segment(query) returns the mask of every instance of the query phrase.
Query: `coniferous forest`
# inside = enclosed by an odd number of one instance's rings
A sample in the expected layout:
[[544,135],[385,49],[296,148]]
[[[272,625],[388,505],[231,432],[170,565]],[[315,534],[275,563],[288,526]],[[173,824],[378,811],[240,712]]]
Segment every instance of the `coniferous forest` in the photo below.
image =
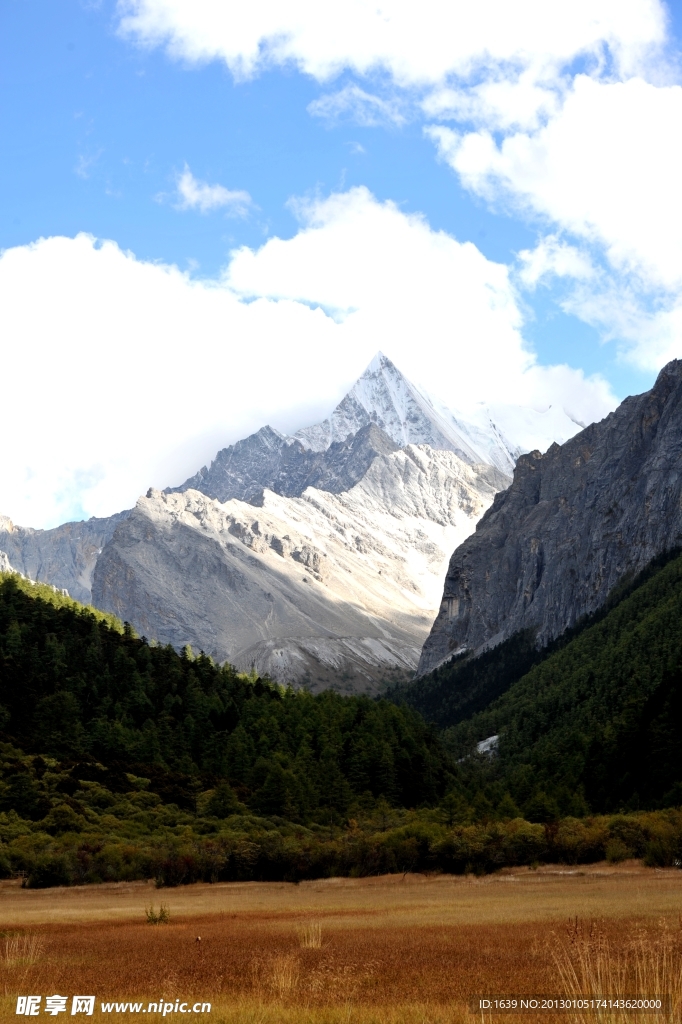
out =
[[[527,635],[516,637],[475,661],[458,659],[428,677],[381,700],[297,691],[214,665],[209,658],[154,645],[114,619],[13,574],[0,577],[0,874],[21,874],[29,886],[152,877],[161,885],[232,878],[295,879],[341,873],[360,874],[410,870],[489,871],[506,864],[644,857],[650,864],[672,864],[682,860],[682,559],[675,552],[615,591],[606,607],[542,652]],[[479,753],[478,743],[498,736]]]

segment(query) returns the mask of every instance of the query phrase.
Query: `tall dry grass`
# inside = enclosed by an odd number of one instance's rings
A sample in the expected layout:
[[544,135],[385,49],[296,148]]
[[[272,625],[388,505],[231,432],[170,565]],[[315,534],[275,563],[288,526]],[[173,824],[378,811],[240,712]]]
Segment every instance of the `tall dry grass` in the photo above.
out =
[[318,949],[322,948],[322,928],[320,922],[311,922],[298,927],[297,932],[301,949]]
[[[672,1024],[679,1021],[682,1008],[682,932],[680,928],[673,929],[668,921],[662,920],[653,927],[639,921],[615,936],[607,931],[603,922],[581,922],[576,918],[563,937],[557,939],[552,953],[563,995],[576,999],[595,996],[608,996],[622,999],[658,997],[663,1001],[665,1009],[654,1016],[658,1024]],[[642,1020],[642,1014],[632,1010],[604,1009],[571,1012],[570,1020],[576,1024],[626,1024]]]
[[2,949],[2,963],[4,967],[11,968],[19,966],[28,967],[34,966],[40,959],[44,950],[44,941],[38,934],[29,932],[24,934],[19,933],[5,937]]
[[293,954],[283,954],[273,958],[270,971],[269,984],[271,990],[277,997],[281,999],[290,995],[296,990],[299,980],[300,968],[298,959]]

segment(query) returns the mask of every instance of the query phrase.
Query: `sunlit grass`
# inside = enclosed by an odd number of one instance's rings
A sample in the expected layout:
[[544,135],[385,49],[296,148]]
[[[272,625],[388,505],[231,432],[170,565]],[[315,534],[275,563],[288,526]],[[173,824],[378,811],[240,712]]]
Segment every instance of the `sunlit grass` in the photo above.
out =
[[307,924],[299,927],[297,931],[301,948],[306,949],[320,949],[322,946],[322,928],[320,922],[311,922]]
[[39,961],[44,951],[44,941],[38,934],[27,932],[6,936],[2,948],[2,963],[4,967],[9,968],[18,966],[31,967]]
[[[666,1024],[679,1021],[682,1007],[682,934],[679,927],[674,930],[665,919],[655,927],[646,927],[640,922],[619,935],[609,935],[602,922],[582,922],[577,918],[563,937],[557,940],[553,954],[563,993],[577,999],[590,994],[620,998],[643,997],[658,997],[670,1000],[667,1010],[655,1014],[656,1021]],[[642,1015],[633,1011],[600,1009],[596,1011],[573,1013],[570,1018],[578,1024],[619,1024],[642,1019]]]
[[[15,1020],[16,994],[94,993],[99,1000],[199,1000],[212,1002],[211,1021],[232,1024],[471,1024],[470,999],[483,995],[672,995],[671,1014],[649,1017],[561,1014],[564,1024],[623,1024],[636,1020],[679,1021],[682,1013],[682,875],[628,870],[622,866],[597,873],[500,875],[472,881],[415,878],[347,880],[303,886],[252,884],[167,891],[170,920],[161,928],[146,924],[147,888],[135,886],[83,891],[15,892],[18,905],[35,908],[41,903],[64,916],[69,905],[82,907],[82,921],[62,919],[12,930],[0,943],[0,1020]],[[491,1018],[529,1024],[551,1018],[524,1014],[523,1018]],[[130,904],[131,914],[114,920],[106,914]],[[155,1021],[156,1015],[148,1012],[142,1020]]]

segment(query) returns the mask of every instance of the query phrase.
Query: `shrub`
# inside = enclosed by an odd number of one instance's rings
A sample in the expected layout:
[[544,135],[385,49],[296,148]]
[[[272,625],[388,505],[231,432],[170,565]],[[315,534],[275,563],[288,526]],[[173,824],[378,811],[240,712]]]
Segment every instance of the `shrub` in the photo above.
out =
[[145,909],[146,922],[153,925],[169,923],[170,919],[170,912],[168,907],[162,903],[157,913],[152,905]]
[[506,825],[503,846],[505,857],[505,863],[511,865],[524,865],[533,863],[543,859],[547,852],[547,841],[546,830],[542,825],[530,823],[518,818],[511,821]]
[[33,866],[26,882],[27,888],[44,888],[56,886],[68,886],[73,884],[74,878],[74,870],[73,865],[68,855],[61,853],[42,856],[38,858]]
[[632,855],[631,850],[618,838],[610,839],[606,846],[606,858],[609,863],[620,863]]
[[608,847],[614,842],[621,844],[625,851],[625,856],[620,858],[633,857],[642,857],[645,850],[647,838],[644,827],[639,819],[631,816],[619,815],[609,822],[608,829],[611,841],[607,846],[607,859],[609,859]]

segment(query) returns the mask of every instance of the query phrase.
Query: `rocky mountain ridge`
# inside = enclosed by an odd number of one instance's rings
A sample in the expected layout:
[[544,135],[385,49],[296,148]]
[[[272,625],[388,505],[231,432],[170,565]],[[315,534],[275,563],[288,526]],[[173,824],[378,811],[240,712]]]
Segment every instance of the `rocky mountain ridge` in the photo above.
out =
[[585,614],[598,609],[616,583],[644,568],[654,556],[682,544],[682,361],[674,360],[661,371],[651,391],[626,399],[617,410],[561,445],[553,444],[543,456],[538,450],[519,457],[511,487],[499,493],[471,536],[456,549],[449,563],[440,610],[420,658],[419,674],[424,674],[456,653],[491,648],[521,630],[532,629],[540,646],[555,638]]
[[131,622],[138,631],[178,647],[187,643],[248,670],[252,665],[281,679],[323,686],[345,675],[348,688],[370,690],[392,673],[412,674],[438,602],[443,571],[451,548],[468,533],[507,479],[492,466],[469,466],[452,453],[418,445],[375,457],[359,484],[338,494],[310,487],[299,497],[286,497],[265,489],[260,508],[235,499],[222,503],[193,490],[177,493],[150,492],[118,526],[96,563],[92,595],[95,605]]
[[[379,352],[328,420],[288,437],[269,426],[219,452],[213,462],[177,487],[151,492],[130,512],[38,532],[0,520],[0,550],[7,550],[10,563],[27,577],[56,585],[80,600],[114,612],[147,636],[182,647],[185,643],[283,680],[312,681],[310,685],[374,686],[389,674],[411,674],[437,609],[448,555],[471,530],[495,493],[509,483],[509,472],[522,446],[508,437],[564,437],[577,427],[562,411],[511,408],[494,419],[490,410],[481,406],[476,424],[465,420],[410,383],[387,357]],[[355,531],[350,549],[344,540]]]
[[29,579],[54,585],[61,590],[67,590],[70,596],[86,605],[92,602],[92,576],[97,559],[106,544],[111,538],[117,525],[129,515],[128,510],[106,518],[92,518],[86,521],[63,524],[53,529],[43,530],[17,526],[7,516],[0,516],[0,549],[6,553],[13,568]]
[[356,432],[320,451],[305,448],[298,439],[289,438],[268,426],[220,451],[209,467],[204,467],[180,486],[166,489],[166,493],[178,493],[192,489],[223,502],[236,498],[258,506],[262,502],[264,488],[288,497],[299,496],[310,486],[336,493],[349,489],[364,476],[375,456],[394,452],[399,446],[374,423],[368,423]]
[[178,486],[165,489],[170,493],[194,489],[223,502],[235,498],[259,504],[264,487],[286,496],[300,496],[308,485],[337,493],[359,482],[375,455],[387,453],[410,444],[426,444],[435,449],[452,451],[468,465],[491,464],[509,476],[530,435],[536,444],[569,438],[582,426],[558,409],[539,413],[533,409],[508,406],[494,410],[482,406],[474,412],[475,423],[454,412],[412,384],[383,353],[379,352],[327,420],[299,430],[291,438],[268,426],[218,452],[213,462]]

